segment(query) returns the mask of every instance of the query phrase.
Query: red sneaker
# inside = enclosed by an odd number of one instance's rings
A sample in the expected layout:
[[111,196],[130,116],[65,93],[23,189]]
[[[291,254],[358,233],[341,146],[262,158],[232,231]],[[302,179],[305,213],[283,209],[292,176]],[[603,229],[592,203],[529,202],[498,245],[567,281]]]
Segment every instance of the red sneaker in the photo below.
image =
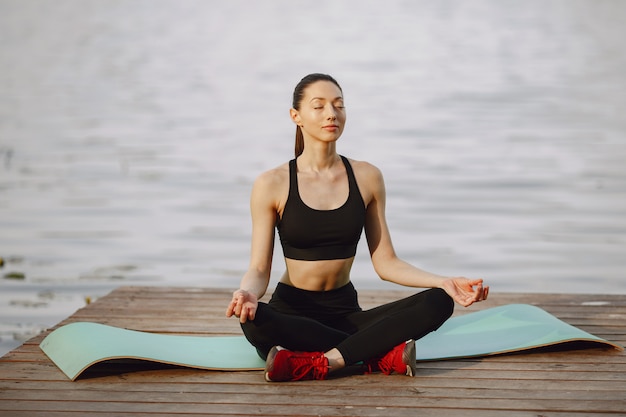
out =
[[323,352],[294,352],[283,348],[279,346],[274,346],[270,351],[267,358],[265,372],[265,380],[270,382],[306,380],[322,380],[326,378],[329,368],[328,359],[324,356]]
[[365,363],[368,369],[368,373],[380,371],[388,375],[395,371],[398,373],[413,376],[417,374],[416,361],[416,356],[415,341],[411,339],[398,345],[382,357],[372,359]]

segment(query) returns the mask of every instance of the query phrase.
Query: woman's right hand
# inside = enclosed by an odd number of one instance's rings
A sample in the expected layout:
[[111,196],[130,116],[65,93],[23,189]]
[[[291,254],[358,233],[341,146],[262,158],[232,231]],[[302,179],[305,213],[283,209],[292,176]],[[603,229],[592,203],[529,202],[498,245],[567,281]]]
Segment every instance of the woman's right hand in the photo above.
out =
[[226,316],[230,317],[234,315],[239,318],[240,323],[244,323],[248,320],[254,320],[258,305],[258,299],[254,294],[242,289],[239,289],[233,292],[233,297],[226,311]]

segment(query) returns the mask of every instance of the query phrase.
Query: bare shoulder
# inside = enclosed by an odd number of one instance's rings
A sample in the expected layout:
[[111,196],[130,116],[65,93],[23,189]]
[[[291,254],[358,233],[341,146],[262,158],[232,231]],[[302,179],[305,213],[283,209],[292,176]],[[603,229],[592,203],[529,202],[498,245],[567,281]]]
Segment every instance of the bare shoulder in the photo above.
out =
[[369,184],[382,182],[383,178],[382,171],[374,165],[366,161],[361,161],[350,159],[349,160],[355,174],[356,178],[359,183],[367,183]]
[[289,175],[288,162],[264,172],[257,176],[255,183],[255,188],[257,185],[264,188],[267,187],[274,187],[288,181]]
[[382,171],[374,165],[368,162],[349,159],[357,181],[358,186],[366,205],[369,205],[370,202],[384,197],[385,193],[385,189]]
[[288,193],[289,183],[289,170],[288,163],[284,163],[277,167],[273,168],[258,175],[254,182],[252,194],[253,198],[260,198],[270,200],[276,205],[280,205],[280,202],[285,200]]

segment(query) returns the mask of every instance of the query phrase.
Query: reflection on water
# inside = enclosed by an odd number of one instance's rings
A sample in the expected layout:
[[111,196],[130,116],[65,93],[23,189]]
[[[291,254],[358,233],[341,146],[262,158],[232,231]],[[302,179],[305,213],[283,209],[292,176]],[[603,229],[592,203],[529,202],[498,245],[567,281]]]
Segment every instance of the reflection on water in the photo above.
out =
[[[1,344],[21,332],[51,325],[91,298],[123,284],[235,286],[247,265],[250,230],[248,196],[252,180],[260,172],[291,158],[293,129],[287,113],[293,86],[306,72],[332,72],[344,86],[349,122],[338,149],[350,157],[372,161],[384,171],[388,190],[388,215],[397,251],[407,260],[437,273],[487,277],[494,291],[624,293],[626,188],[624,157],[626,153],[626,53],[622,44],[626,3],[614,0],[500,2],[496,1],[386,2],[382,11],[377,3],[351,1],[298,4],[291,2],[210,2],[63,0],[58,2],[6,0],[0,3],[0,92],[0,256],[8,261],[0,273],[21,272],[24,280],[0,279]],[[363,243],[352,275],[359,288],[387,288],[374,275]],[[282,261],[277,253],[274,276],[281,273]],[[37,294],[55,294],[55,302]]]

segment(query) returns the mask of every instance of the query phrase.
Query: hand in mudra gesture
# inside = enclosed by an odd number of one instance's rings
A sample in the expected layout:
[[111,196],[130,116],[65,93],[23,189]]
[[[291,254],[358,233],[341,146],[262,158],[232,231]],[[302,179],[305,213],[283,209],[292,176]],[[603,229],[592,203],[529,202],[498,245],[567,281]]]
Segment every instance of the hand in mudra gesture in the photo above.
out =
[[475,302],[486,300],[488,296],[489,290],[488,286],[483,286],[483,279],[470,279],[461,277],[446,279],[442,284],[442,288],[459,304],[465,307],[469,306]]

